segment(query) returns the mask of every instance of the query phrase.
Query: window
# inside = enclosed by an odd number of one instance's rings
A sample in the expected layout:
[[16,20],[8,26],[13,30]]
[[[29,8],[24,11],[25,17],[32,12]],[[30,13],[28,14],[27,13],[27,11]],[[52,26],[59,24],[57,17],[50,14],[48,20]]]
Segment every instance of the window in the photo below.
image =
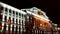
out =
[[23,11],[26,12],[26,10]]
[[22,16],[23,18],[23,13]]
[[7,7],[6,9],[5,7],[5,11],[8,11]]
[[23,19],[22,22],[23,24]]
[[11,13],[11,9],[10,8],[9,13]]
[[17,20],[16,18],[16,22],[17,24]]
[[9,9],[9,16],[11,16],[11,9]]
[[16,12],[16,15],[18,15],[18,12]]
[[22,20],[23,18],[23,13],[22,15]]
[[8,18],[11,19],[11,17]]
[[20,21],[19,19],[19,23],[20,25]]
[[6,15],[4,19],[5,21],[6,23],[7,17]]
[[15,14],[15,11],[13,11],[13,14]]
[[14,22],[14,17],[13,19],[13,24]]
[[21,13],[19,13],[19,18],[21,18]]

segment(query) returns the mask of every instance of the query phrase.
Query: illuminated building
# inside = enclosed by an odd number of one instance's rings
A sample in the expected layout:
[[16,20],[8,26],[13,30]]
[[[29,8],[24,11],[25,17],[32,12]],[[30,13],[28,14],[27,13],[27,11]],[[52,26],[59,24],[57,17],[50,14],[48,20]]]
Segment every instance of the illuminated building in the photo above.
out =
[[[14,32],[14,31],[17,31],[21,33],[22,31],[25,31],[25,12],[21,11],[21,10],[15,8],[10,6],[3,3],[0,3],[1,11],[0,11],[1,12],[0,15],[2,20],[1,24],[2,24],[2,30],[8,30],[6,32],[10,30],[11,31]],[[11,21],[11,22],[10,22]],[[21,31],[21,32],[20,31]]]
[[[49,21],[50,21],[49,18],[46,16],[46,14],[43,13],[43,15],[40,15],[38,14],[39,11],[42,11],[40,9],[37,9],[36,7],[33,7],[33,8],[28,8],[28,9],[21,9],[21,10],[13,7],[12,6],[8,5],[1,2],[0,2],[0,30],[2,30],[3,33],[0,34],[26,34],[26,33],[32,33],[32,31],[33,29],[36,29],[34,30],[35,34],[37,33],[38,34],[38,31],[40,33],[40,30],[37,29],[37,27],[39,26],[39,29],[41,24],[43,23],[43,25],[44,25],[44,22],[48,22],[47,25],[49,25],[49,28],[50,28],[50,24]],[[40,24],[40,21],[43,22]],[[41,26],[44,27],[44,26]],[[47,18],[46,17],[47,17]],[[36,19],[35,19],[36,18]],[[42,21],[41,20],[42,20]],[[35,23],[35,24],[34,24]],[[39,23],[39,24],[38,23]]]

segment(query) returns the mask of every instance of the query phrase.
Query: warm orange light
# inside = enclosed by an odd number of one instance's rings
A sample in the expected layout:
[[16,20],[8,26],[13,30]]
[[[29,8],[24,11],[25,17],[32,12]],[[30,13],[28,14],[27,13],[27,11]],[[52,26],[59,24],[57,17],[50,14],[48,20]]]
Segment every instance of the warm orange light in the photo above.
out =
[[0,29],[2,29],[2,26],[0,26]]
[[7,25],[10,25],[11,24],[11,20],[10,19],[7,21]]
[[38,13],[39,15],[43,15],[45,13],[43,11],[39,11]]
[[41,18],[39,18],[35,16],[34,17],[35,25],[38,27],[49,29],[51,28],[51,23],[50,25],[49,21],[47,21]]

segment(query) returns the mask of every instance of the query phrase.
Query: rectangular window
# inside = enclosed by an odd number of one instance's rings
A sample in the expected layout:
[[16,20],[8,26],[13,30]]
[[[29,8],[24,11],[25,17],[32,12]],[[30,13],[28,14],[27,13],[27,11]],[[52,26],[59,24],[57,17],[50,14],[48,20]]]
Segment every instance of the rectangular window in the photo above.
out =
[[11,9],[10,8],[9,13],[11,13]]
[[16,15],[18,15],[18,12],[16,12]]
[[11,20],[11,17],[8,18]]
[[19,25],[20,23],[20,18],[19,20]]
[[22,16],[23,18],[23,13]]
[[23,18],[23,13],[22,15],[22,20]]
[[13,11],[13,14],[15,14],[15,11]]
[[21,13],[19,13],[19,18],[21,18]]
[[6,15],[4,19],[6,23],[7,20],[7,16]]
[[8,10],[6,7],[5,9],[6,13]]
[[13,19],[13,25],[14,23],[14,17]]
[[16,18],[16,25],[18,21]]
[[13,11],[13,17],[15,17],[15,11]]
[[23,19],[22,21],[22,26],[23,24]]

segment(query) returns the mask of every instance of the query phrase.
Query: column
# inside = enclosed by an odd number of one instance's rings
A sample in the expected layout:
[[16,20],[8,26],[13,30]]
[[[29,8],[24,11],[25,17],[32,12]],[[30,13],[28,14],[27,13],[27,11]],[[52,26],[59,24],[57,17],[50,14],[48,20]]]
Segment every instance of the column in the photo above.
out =
[[[6,32],[9,34],[10,30],[9,32],[9,26],[10,25],[6,24]],[[7,14],[7,22],[9,19],[9,9],[6,11],[8,11]]]
[[19,18],[19,33],[20,34],[21,33],[20,29],[21,31],[21,27],[20,26],[21,26],[20,22],[21,23]]
[[6,34],[6,23],[4,19],[5,19],[5,7],[4,7],[3,11],[3,15],[2,22],[3,20],[2,24],[3,28],[2,26],[3,34]]
[[22,13],[21,15],[21,34],[22,34]]
[[25,33],[25,17],[24,16],[26,15],[23,15],[23,33]]
[[16,30],[16,10],[15,12],[14,23],[14,34],[17,32],[15,32]]
[[12,32],[13,20],[13,11],[11,9],[11,21],[10,30],[10,34],[12,34],[13,30]]
[[5,7],[3,10],[2,21],[2,31],[4,28],[4,23],[5,19],[4,21],[5,15],[4,17],[5,11]]
[[[12,25],[11,23],[12,29],[12,34],[14,34],[14,24],[15,18],[15,14],[13,14],[14,12],[12,9],[12,16],[11,14],[12,18],[12,22],[11,20]],[[14,15],[14,16],[13,17],[13,15]]]
[[19,12],[18,15],[18,30],[17,34],[19,34]]

